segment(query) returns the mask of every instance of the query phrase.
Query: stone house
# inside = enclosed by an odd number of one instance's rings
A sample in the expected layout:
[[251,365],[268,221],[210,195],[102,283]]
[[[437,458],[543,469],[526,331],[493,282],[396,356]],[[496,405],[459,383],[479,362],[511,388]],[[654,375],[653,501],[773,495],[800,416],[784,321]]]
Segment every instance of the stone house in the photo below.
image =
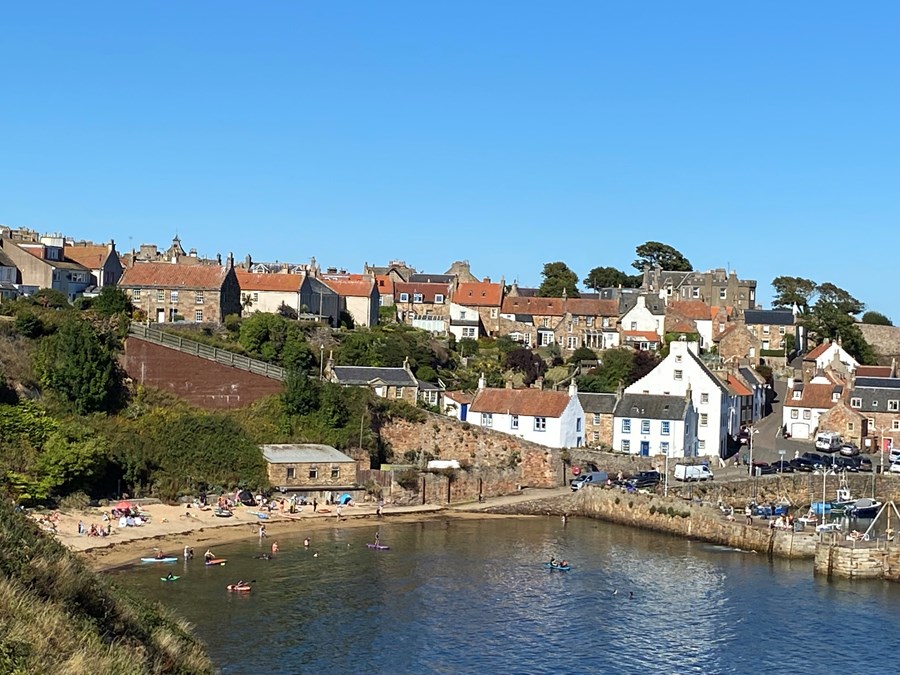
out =
[[792,438],[801,439],[812,439],[818,430],[820,417],[840,402],[844,394],[844,385],[826,371],[820,371],[808,381],[789,379],[783,409],[783,427]]
[[[799,348],[798,338],[802,330],[796,323],[796,315],[790,310],[748,310],[743,313],[743,322],[746,327],[757,339],[757,348],[761,351],[777,351],[786,353],[788,351],[786,342],[787,336],[793,336],[794,350]],[[747,354],[743,356],[751,356]]]
[[695,334],[699,337],[699,346],[702,351],[709,350],[713,343],[714,332],[713,323],[714,316],[718,314],[718,308],[713,308],[701,300],[672,300],[666,305],[664,329],[664,333]]
[[334,278],[327,275],[321,276],[322,281],[337,294],[340,300],[340,308],[351,317],[355,327],[374,327],[378,322],[380,301],[378,288],[375,280],[371,278]]
[[234,268],[233,259],[230,255],[225,266],[211,265],[181,265],[168,263],[138,262],[127,268],[120,279],[119,287],[129,295],[134,307],[144,312],[149,320],[159,323],[171,322],[179,319],[199,323],[221,323],[227,315],[241,313],[240,288]]
[[280,491],[295,491],[311,493],[322,501],[323,492],[350,489],[357,486],[357,461],[330,446],[318,444],[268,444],[260,447],[265,462],[270,483]]
[[574,385],[570,386],[568,391],[548,391],[537,389],[487,388],[483,376],[479,382],[479,389],[468,411],[467,420],[470,424],[515,436],[551,448],[582,447],[584,440],[584,414]]
[[260,312],[269,313],[277,313],[281,306],[285,305],[301,314],[300,307],[300,288],[304,275],[283,273],[257,273],[236,269],[236,274],[240,289],[242,309],[244,314]]
[[416,271],[413,267],[407,265],[404,261],[398,260],[394,260],[389,262],[387,266],[374,266],[364,262],[363,274],[376,277],[382,276],[390,279],[393,283],[402,282],[407,282]]
[[476,338],[482,335],[492,336],[500,331],[500,313],[502,306],[504,282],[501,278],[501,283],[491,283],[490,278],[480,282],[457,282],[452,289],[451,296],[449,330],[458,340],[464,338]]
[[0,246],[17,271],[15,284],[22,294],[29,295],[43,288],[59,291],[72,301],[92,286],[92,275],[91,270],[76,262],[65,259],[64,247],[65,239],[60,235],[47,235],[34,240],[15,240],[8,236],[0,236]]
[[91,274],[91,285],[99,290],[106,286],[114,286],[118,284],[123,272],[120,256],[115,247],[115,243],[112,239],[107,245],[97,245],[80,242],[64,246],[64,255],[66,260],[76,263],[89,270]]
[[644,394],[624,394],[615,406],[613,429],[613,448],[618,451],[642,456],[661,455],[672,457],[696,457],[697,414],[693,407],[690,390],[683,396],[675,396]]
[[853,410],[847,402],[843,399],[819,416],[819,431],[829,431],[838,433],[845,442],[851,442],[861,448],[865,447],[864,439],[868,438],[869,430],[867,417],[859,411]]
[[409,282],[394,282],[394,305],[397,311],[398,319],[403,323],[437,334],[444,334],[448,332],[450,316],[450,299],[451,283]]
[[609,393],[593,393],[579,392],[578,397],[585,415],[585,445],[594,448],[604,447],[613,448],[613,422],[615,407],[621,394]]
[[867,431],[860,446],[871,450],[884,451],[900,446],[900,378],[894,377],[856,377],[850,381],[849,407],[866,419]]
[[618,302],[611,300],[560,297],[556,298],[510,295],[503,299],[498,335],[507,335],[527,346],[541,347],[557,343],[562,351],[571,352],[581,347],[600,350],[619,346],[619,337],[617,328]]
[[378,396],[386,399],[401,400],[415,406],[419,396],[419,385],[409,366],[408,359],[402,367],[335,366],[330,358],[325,370],[325,375],[328,380],[342,386],[363,386],[368,387]]
[[700,300],[712,306],[734,307],[740,310],[754,309],[756,305],[756,281],[739,279],[735,270],[729,272],[722,268],[701,272],[694,271],[690,272],[666,271],[657,266],[652,268],[648,266],[644,270],[642,289],[656,295],[667,302],[671,300]]
[[19,296],[19,291],[17,287],[18,274],[18,270],[15,264],[9,256],[0,247],[0,301],[15,299]]

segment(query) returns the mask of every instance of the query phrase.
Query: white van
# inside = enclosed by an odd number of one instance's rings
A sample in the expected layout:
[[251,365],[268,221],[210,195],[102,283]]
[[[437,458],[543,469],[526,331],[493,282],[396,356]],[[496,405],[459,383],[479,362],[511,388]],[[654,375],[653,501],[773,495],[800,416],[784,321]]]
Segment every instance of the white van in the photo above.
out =
[[830,453],[838,451],[842,444],[842,440],[839,434],[835,432],[821,432],[816,435],[815,444],[816,449],[823,452]]
[[713,480],[714,476],[708,465],[694,465],[676,464],[674,471],[674,479],[682,481],[698,481]]

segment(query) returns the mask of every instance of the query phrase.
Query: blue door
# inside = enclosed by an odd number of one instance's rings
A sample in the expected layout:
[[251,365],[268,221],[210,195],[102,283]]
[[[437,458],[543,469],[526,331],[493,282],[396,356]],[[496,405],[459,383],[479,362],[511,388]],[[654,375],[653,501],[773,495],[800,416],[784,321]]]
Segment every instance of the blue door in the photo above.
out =
[[650,446],[649,441],[641,441],[640,450],[640,456],[649,456],[649,450]]

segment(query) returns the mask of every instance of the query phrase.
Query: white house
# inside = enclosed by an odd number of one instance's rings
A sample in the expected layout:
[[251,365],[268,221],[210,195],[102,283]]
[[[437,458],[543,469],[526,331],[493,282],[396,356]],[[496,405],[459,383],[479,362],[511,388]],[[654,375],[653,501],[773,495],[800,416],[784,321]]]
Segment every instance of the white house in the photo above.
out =
[[814,437],[819,425],[819,418],[841,400],[845,386],[829,377],[825,371],[820,371],[807,383],[789,379],[786,396],[783,407],[783,426],[792,438],[807,439]]
[[626,394],[650,394],[672,396],[684,396],[690,390],[694,408],[698,414],[697,433],[697,455],[728,457],[727,436],[736,434],[739,427],[739,397],[711,372],[698,356],[698,343],[679,340],[670,343],[668,355],[649,373],[625,389]]
[[479,382],[479,390],[468,410],[467,421],[471,424],[516,436],[541,445],[554,448],[581,447],[584,443],[584,413],[574,383],[567,392],[535,389],[485,388],[483,377]]
[[832,364],[836,360],[843,364],[852,374],[860,364],[851,355],[844,350],[839,342],[826,341],[816,347],[803,357],[804,370],[809,362],[814,362],[814,370],[824,369]]
[[242,309],[243,313],[253,313],[257,312],[276,313],[280,307],[284,305],[298,312],[299,296],[300,287],[304,277],[298,274],[276,273],[257,273],[236,269],[236,274],[240,288]]
[[622,332],[652,332],[662,337],[663,333],[665,308],[664,303],[654,296],[649,296],[652,306],[648,306],[648,296],[638,294],[635,298],[635,304],[628,309],[620,318],[619,323]]
[[683,396],[664,396],[648,394],[624,394],[617,404],[614,413],[613,436],[613,449],[624,452],[644,456],[661,454],[671,457],[691,457],[697,454],[697,416],[689,393]]

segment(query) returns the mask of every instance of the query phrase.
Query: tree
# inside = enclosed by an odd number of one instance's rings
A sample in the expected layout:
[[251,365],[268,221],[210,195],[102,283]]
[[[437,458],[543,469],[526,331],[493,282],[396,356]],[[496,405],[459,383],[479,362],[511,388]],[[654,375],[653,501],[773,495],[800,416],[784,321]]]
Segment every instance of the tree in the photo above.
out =
[[577,289],[578,277],[565,263],[560,262],[545,263],[542,273],[543,280],[538,290],[538,295],[542,297],[562,297],[564,292],[569,298],[578,298],[579,294]]
[[520,348],[507,353],[504,365],[505,368],[522,373],[524,377],[523,383],[530,386],[537,378],[543,375],[546,370],[546,365],[544,361],[538,354],[527,348]]
[[621,382],[625,385],[630,384],[630,377],[635,358],[635,351],[629,348],[619,348],[605,351],[602,357],[602,362],[600,366],[592,370],[588,375],[577,378],[576,382],[579,390],[597,393],[607,392],[608,393],[615,392]]
[[652,268],[657,266],[666,271],[681,271],[688,272],[694,269],[686,257],[673,247],[659,242],[649,241],[636,248],[637,259],[631,265],[639,271],[643,271],[645,266]]
[[118,314],[127,314],[131,312],[132,308],[132,304],[127,294],[120,289],[114,286],[104,286],[96,298],[94,298],[91,307],[99,314],[103,316],[112,316]]
[[569,358],[569,363],[576,364],[582,361],[595,361],[597,358],[597,354],[591,349],[587,347],[578,347]]
[[870,364],[875,362],[875,353],[866,341],[853,317],[864,309],[864,304],[847,292],[831,283],[827,282],[816,286],[817,299],[803,323],[807,329],[813,332],[821,339],[840,340],[844,349],[862,364]]
[[624,288],[635,288],[640,286],[642,279],[641,275],[628,275],[624,272],[613,267],[598,267],[591,269],[584,281],[584,285],[588,288],[598,291],[605,288],[615,288],[620,286]]
[[276,311],[277,314],[282,317],[289,320],[298,320],[298,314],[295,308],[287,305],[286,303],[282,302],[279,306]]
[[285,381],[285,385],[281,398],[286,412],[291,415],[303,416],[313,412],[319,407],[320,391],[321,387],[317,381],[311,378],[304,372],[295,371],[289,373]]
[[772,285],[775,291],[775,296],[772,301],[772,308],[777,309],[791,309],[796,305],[803,315],[808,312],[812,302],[812,298],[816,290],[816,283],[811,280],[799,277],[779,276],[772,281]]
[[892,321],[885,315],[879,312],[870,310],[864,313],[861,319],[861,323],[872,325],[893,326]]
[[122,387],[122,377],[113,353],[88,322],[74,318],[64,322],[56,333],[44,339],[39,348],[35,360],[35,368],[43,385],[59,394],[71,403],[79,414],[95,412],[111,412],[121,399]]

